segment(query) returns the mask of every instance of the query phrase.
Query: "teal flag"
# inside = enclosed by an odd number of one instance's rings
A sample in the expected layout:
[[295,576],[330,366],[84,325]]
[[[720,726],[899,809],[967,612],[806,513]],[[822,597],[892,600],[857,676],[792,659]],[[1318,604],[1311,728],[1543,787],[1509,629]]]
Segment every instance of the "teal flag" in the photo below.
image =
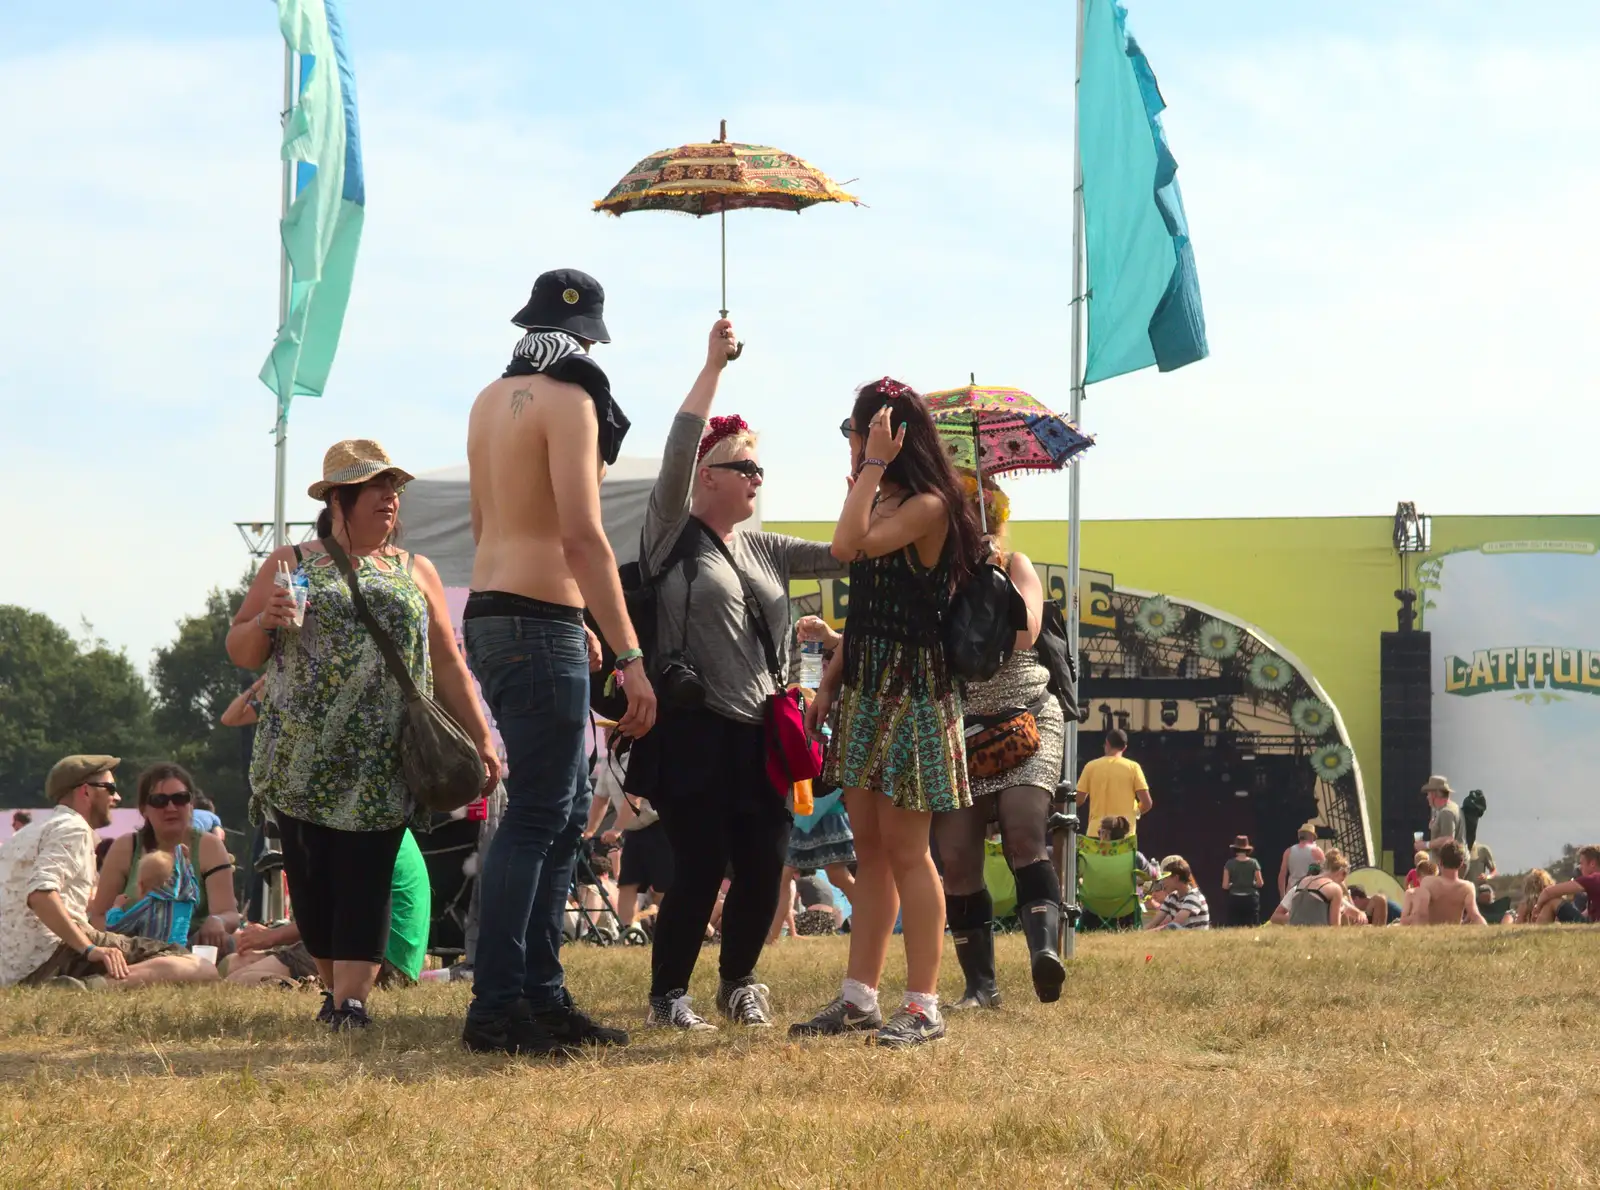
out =
[[295,395],[322,396],[334,359],[349,297],[364,217],[365,194],[354,79],[338,0],[278,0],[279,24],[287,45],[301,56],[298,96],[284,128],[282,160],[297,162],[295,199],[281,225],[282,240],[293,273],[289,312],[259,378],[278,395],[279,409],[285,412]]
[[1082,171],[1087,266],[1088,330],[1085,384],[1155,365],[1165,372],[1207,357],[1208,348],[1195,263],[1172,156],[1159,117],[1165,106],[1147,59],[1126,27],[1126,9],[1116,0],[1085,0],[1081,69],[1078,88],[1078,130]]

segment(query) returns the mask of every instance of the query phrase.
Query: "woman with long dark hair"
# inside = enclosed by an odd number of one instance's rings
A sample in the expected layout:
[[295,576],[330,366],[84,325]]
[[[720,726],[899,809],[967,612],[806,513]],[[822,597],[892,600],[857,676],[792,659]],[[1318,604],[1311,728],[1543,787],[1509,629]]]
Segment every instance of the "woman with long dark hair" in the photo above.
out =
[[[860,389],[850,418],[841,428],[851,444],[852,482],[831,543],[835,557],[850,561],[850,610],[843,644],[828,664],[810,718],[818,726],[832,711],[834,730],[822,779],[844,789],[858,857],[848,971],[839,997],[810,1021],[792,1026],[794,1035],[828,1035],[870,1030],[876,1043],[894,1048],[916,1045],[945,1035],[936,995],[945,923],[943,890],[928,846],[931,815],[970,806],[960,695],[944,654],[944,627],[953,591],[973,570],[981,547],[977,527],[923,400],[905,384],[886,378]],[[886,1024],[878,1007],[878,987],[898,911],[901,917],[908,967],[906,1000]]]
[[[315,962],[325,995],[318,1019],[341,1031],[369,1026],[368,1002],[388,946],[392,875],[408,821],[423,828],[428,820],[402,781],[398,745],[406,698],[356,609],[349,584],[332,554],[335,545],[348,557],[363,602],[384,630],[417,686],[437,699],[475,742],[487,769],[487,790],[499,779],[500,763],[453,629],[442,583],[432,563],[397,546],[400,493],[410,477],[371,439],[337,442],[325,455],[323,477],[307,493],[325,505],[317,523],[318,543],[280,548],[269,555],[243,601],[226,640],[229,657],[241,667],[267,670],[251,768],[252,818],[271,811],[281,832],[285,874],[301,939]],[[300,571],[310,589],[304,610],[273,579],[280,566]]]

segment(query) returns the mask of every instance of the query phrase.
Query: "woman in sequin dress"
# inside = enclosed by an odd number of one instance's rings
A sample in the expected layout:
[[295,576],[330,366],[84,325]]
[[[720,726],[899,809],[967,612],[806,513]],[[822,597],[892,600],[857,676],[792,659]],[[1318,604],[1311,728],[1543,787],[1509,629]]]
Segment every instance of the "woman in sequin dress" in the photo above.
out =
[[[1065,727],[1062,706],[1049,690],[1050,675],[1033,648],[1042,623],[1044,600],[1042,585],[1027,556],[1005,549],[1003,536],[1010,504],[993,479],[984,477],[983,494],[993,562],[1005,568],[1027,607],[1027,628],[1018,632],[1011,654],[991,679],[966,685],[962,693],[969,732],[1025,712],[1032,715],[1039,733],[1039,749],[1000,775],[971,778],[973,805],[934,818],[933,829],[943,867],[946,913],[966,982],[965,993],[950,1009],[1000,1006],[994,963],[993,902],[984,880],[985,839],[990,823],[999,820],[1006,858],[1016,883],[1018,912],[1028,944],[1034,987],[1041,1002],[1058,1000],[1066,972],[1059,955],[1060,885],[1049,855],[1046,825],[1052,796],[1061,777]],[[963,472],[963,486],[976,514],[978,485],[975,475]]]
[[[923,400],[909,387],[887,378],[862,388],[843,430],[851,444],[853,481],[833,537],[834,556],[851,561],[849,614],[843,646],[829,660],[811,715],[814,726],[833,710],[833,735],[821,781],[843,787],[858,859],[848,972],[839,997],[814,1018],[791,1028],[794,1035],[827,1035],[869,1030],[877,1044],[899,1048],[944,1036],[936,993],[945,924],[943,893],[929,850],[930,818],[970,804],[959,693],[946,661],[943,638],[952,592],[972,568],[980,546],[977,527]],[[906,1000],[886,1024],[878,1009],[876,992],[899,910],[908,965]]]

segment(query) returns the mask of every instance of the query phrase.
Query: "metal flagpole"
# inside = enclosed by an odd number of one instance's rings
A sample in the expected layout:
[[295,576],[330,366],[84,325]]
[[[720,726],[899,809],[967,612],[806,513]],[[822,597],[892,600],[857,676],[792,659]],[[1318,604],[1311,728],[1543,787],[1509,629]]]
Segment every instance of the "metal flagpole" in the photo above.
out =
[[[255,870],[264,882],[265,893],[262,917],[269,923],[281,922],[286,915],[284,878],[278,824],[269,812],[262,824],[262,849],[255,863]],[[274,518],[273,535],[274,549],[287,545],[286,499],[287,421],[292,392],[279,396],[274,435],[275,443]],[[289,315],[291,291],[291,268],[286,247],[282,242],[282,221],[286,218],[294,196],[294,162],[285,159],[282,166],[280,229],[279,329],[286,324]],[[286,127],[295,98],[294,77],[295,55],[286,41],[284,51],[282,122]]]
[[[1084,326],[1087,311],[1084,280],[1084,227],[1083,182],[1079,131],[1080,113],[1078,96],[1082,62],[1085,0],[1077,0],[1076,40],[1073,117],[1073,144],[1074,182],[1072,194],[1073,233],[1072,238],[1072,299],[1070,365],[1070,421],[1081,430],[1084,387],[1082,358]],[[1084,462],[1081,454],[1069,469],[1068,605],[1065,618],[1071,655],[1077,657],[1080,638],[1080,550],[1081,506],[1080,477]],[[1077,769],[1078,734],[1076,721],[1066,724],[1065,747],[1066,772],[1075,780]]]
[[[287,421],[291,394],[279,395],[275,435],[274,549],[287,545],[286,506],[286,477]],[[280,231],[279,327],[285,325],[289,315],[291,288],[291,267],[286,247],[281,238],[282,220],[286,218],[293,199],[294,163],[286,158],[282,165]],[[284,54],[282,121],[286,125],[294,100],[294,53],[286,41]]]
[[[1083,186],[1079,131],[1079,84],[1081,76],[1086,0],[1077,0],[1073,108],[1073,156],[1074,166],[1071,306],[1070,421],[1081,429],[1083,386],[1082,340],[1086,313],[1083,258],[1084,218],[1082,195]],[[1073,959],[1080,911],[1077,902],[1077,834],[1079,826],[1075,808],[1076,777],[1078,770],[1078,721],[1069,719],[1065,725],[1063,767],[1056,799],[1065,801],[1049,820],[1057,850],[1062,898],[1060,953],[1063,960]],[[1077,661],[1080,635],[1080,475],[1082,455],[1069,468],[1068,594],[1064,610],[1070,654]],[[1083,674],[1079,670],[1080,692]]]

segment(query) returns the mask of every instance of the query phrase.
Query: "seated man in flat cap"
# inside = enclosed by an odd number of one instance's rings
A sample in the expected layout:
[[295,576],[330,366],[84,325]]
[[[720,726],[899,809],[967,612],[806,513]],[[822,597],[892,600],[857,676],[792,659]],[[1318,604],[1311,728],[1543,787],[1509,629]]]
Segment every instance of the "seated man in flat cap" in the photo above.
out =
[[183,948],[155,940],[98,931],[88,924],[87,908],[96,880],[96,830],[111,823],[111,809],[120,801],[113,773],[119,758],[95,755],[77,755],[64,758],[53,767],[46,782],[47,798],[57,806],[53,814],[37,818],[0,847],[0,987],[14,984],[83,987],[105,983],[119,987],[168,982],[201,982],[217,979],[216,967],[200,963]]

